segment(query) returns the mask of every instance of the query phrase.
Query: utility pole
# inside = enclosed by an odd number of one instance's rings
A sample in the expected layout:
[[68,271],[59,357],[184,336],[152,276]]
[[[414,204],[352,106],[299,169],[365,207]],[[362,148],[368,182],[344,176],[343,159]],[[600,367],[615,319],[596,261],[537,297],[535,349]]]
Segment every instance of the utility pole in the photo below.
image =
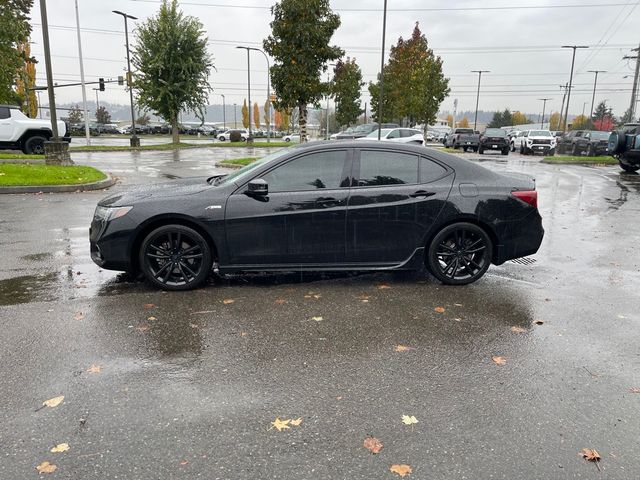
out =
[[568,115],[570,99],[572,86],[572,79],[574,70],[575,58],[577,49],[586,49],[590,47],[582,45],[575,45],[571,46],[565,45],[560,48],[570,48],[573,50],[570,77],[566,103],[564,132],[566,132],[568,121]]
[[[560,110],[560,115],[558,127],[559,130],[565,131],[565,128],[563,122],[564,106],[566,98],[568,88],[568,84],[564,84],[566,85],[560,85],[559,87],[564,90],[561,109]],[[566,120],[565,118],[565,122],[566,124]]]
[[224,94],[220,94],[222,98],[223,102],[223,129],[226,129],[226,111],[225,96]]
[[480,86],[482,73],[490,73],[490,71],[486,70],[475,70],[470,72],[474,73],[478,73],[478,80],[477,95],[475,111],[474,122],[474,132],[477,128],[477,120],[479,101]]
[[382,47],[381,52],[380,82],[380,89],[378,101],[378,140],[381,141],[381,129],[382,117],[384,98],[383,94],[384,92],[384,66],[386,35],[387,2],[387,0],[384,0],[383,13]]
[[140,139],[137,137],[135,127],[135,118],[133,92],[133,82],[130,61],[130,53],[128,35],[128,28],[127,19],[137,20],[137,17],[132,16],[120,11],[115,10],[111,11],[124,17],[125,34],[127,57],[127,83],[129,87],[131,116],[132,122],[132,136],[130,139],[130,147],[140,147]]
[[606,71],[602,70],[590,70],[587,72],[595,74],[593,90],[591,105],[591,109],[589,118],[591,119],[593,118],[594,104],[596,92],[597,82],[599,72],[600,73],[606,73]]
[[631,99],[630,109],[631,117],[631,122],[635,121],[635,115],[638,91],[638,85],[640,73],[640,45],[638,48],[631,50],[638,53],[634,56],[623,56],[624,59],[636,59],[636,65],[632,90]]
[[38,99],[38,104],[39,118],[42,119],[42,108],[40,94],[41,93],[38,89],[36,92]]
[[544,121],[546,106],[546,102],[550,100],[552,100],[552,98],[541,98],[537,100],[539,100],[543,101],[542,119],[541,122],[541,129],[544,129]]
[[100,89],[98,88],[93,88],[93,89],[96,93],[96,115],[99,108],[99,102],[98,95],[98,91],[100,91]]
[[78,0],[75,0],[75,6],[76,22],[78,42],[79,59],[80,73],[82,89],[83,107],[84,107],[85,133],[87,145],[90,146],[91,144],[89,122],[87,105],[86,92],[84,72],[81,40],[80,27],[79,13],[78,4]]
[[58,130],[53,79],[50,49],[47,12],[46,7],[46,0],[40,0],[40,7],[43,36],[43,42],[49,102],[49,108],[52,130],[52,138],[44,143],[43,149],[45,154],[45,162],[48,164],[69,165],[73,163],[70,158],[68,148],[68,143],[61,140]]
[[234,129],[237,129],[237,105],[238,104],[234,103]]

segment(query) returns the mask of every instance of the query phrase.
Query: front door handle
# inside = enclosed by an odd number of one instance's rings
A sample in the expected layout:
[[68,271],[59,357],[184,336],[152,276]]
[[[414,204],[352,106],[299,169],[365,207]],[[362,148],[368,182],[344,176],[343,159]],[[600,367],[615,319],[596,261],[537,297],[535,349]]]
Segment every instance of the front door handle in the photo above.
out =
[[423,190],[419,190],[409,195],[411,196],[409,197],[418,198],[426,198],[432,196],[436,194],[436,192],[430,192]]

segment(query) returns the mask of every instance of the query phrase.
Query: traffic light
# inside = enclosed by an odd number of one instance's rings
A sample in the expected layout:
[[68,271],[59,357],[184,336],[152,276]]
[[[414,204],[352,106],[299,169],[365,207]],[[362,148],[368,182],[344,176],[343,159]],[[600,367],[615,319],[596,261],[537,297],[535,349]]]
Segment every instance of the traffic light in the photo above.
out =
[[124,86],[124,77],[122,76],[118,76],[118,85],[122,86],[123,84]]
[[105,83],[104,78],[99,78],[99,91],[105,91]]

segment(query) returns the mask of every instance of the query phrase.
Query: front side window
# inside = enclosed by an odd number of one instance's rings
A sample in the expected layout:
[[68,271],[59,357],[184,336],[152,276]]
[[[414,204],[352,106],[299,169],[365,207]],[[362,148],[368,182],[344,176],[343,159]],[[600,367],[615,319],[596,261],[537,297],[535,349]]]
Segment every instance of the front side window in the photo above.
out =
[[325,189],[336,189],[341,187],[347,154],[347,150],[338,150],[314,153],[292,160],[261,177],[268,183],[269,192],[286,192]]
[[391,185],[414,184],[418,184],[418,159],[417,155],[402,153],[367,150],[360,151],[360,173],[357,186],[378,186]]
[[390,139],[395,139],[400,138],[400,131],[396,129],[397,130],[393,130],[388,134],[387,138]]
[[0,107],[0,119],[5,119],[10,118],[10,112],[8,107]]

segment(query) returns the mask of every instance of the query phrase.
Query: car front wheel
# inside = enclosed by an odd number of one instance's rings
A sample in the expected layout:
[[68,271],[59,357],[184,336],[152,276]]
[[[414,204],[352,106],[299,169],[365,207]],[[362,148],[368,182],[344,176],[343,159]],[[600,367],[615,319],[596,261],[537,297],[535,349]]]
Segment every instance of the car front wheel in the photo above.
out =
[[211,249],[201,234],[191,228],[181,225],[165,225],[154,230],[143,240],[139,254],[139,263],[145,276],[150,283],[165,290],[187,290],[197,288],[206,280],[211,271],[212,265]]
[[26,154],[44,154],[44,143],[47,139],[41,136],[33,136],[28,138],[24,144],[23,151]]
[[452,285],[463,285],[471,283],[482,277],[490,265],[492,256],[492,244],[491,240],[485,231],[474,223],[460,222],[445,227],[435,236],[428,247],[427,260],[428,270],[439,280],[445,284]]

